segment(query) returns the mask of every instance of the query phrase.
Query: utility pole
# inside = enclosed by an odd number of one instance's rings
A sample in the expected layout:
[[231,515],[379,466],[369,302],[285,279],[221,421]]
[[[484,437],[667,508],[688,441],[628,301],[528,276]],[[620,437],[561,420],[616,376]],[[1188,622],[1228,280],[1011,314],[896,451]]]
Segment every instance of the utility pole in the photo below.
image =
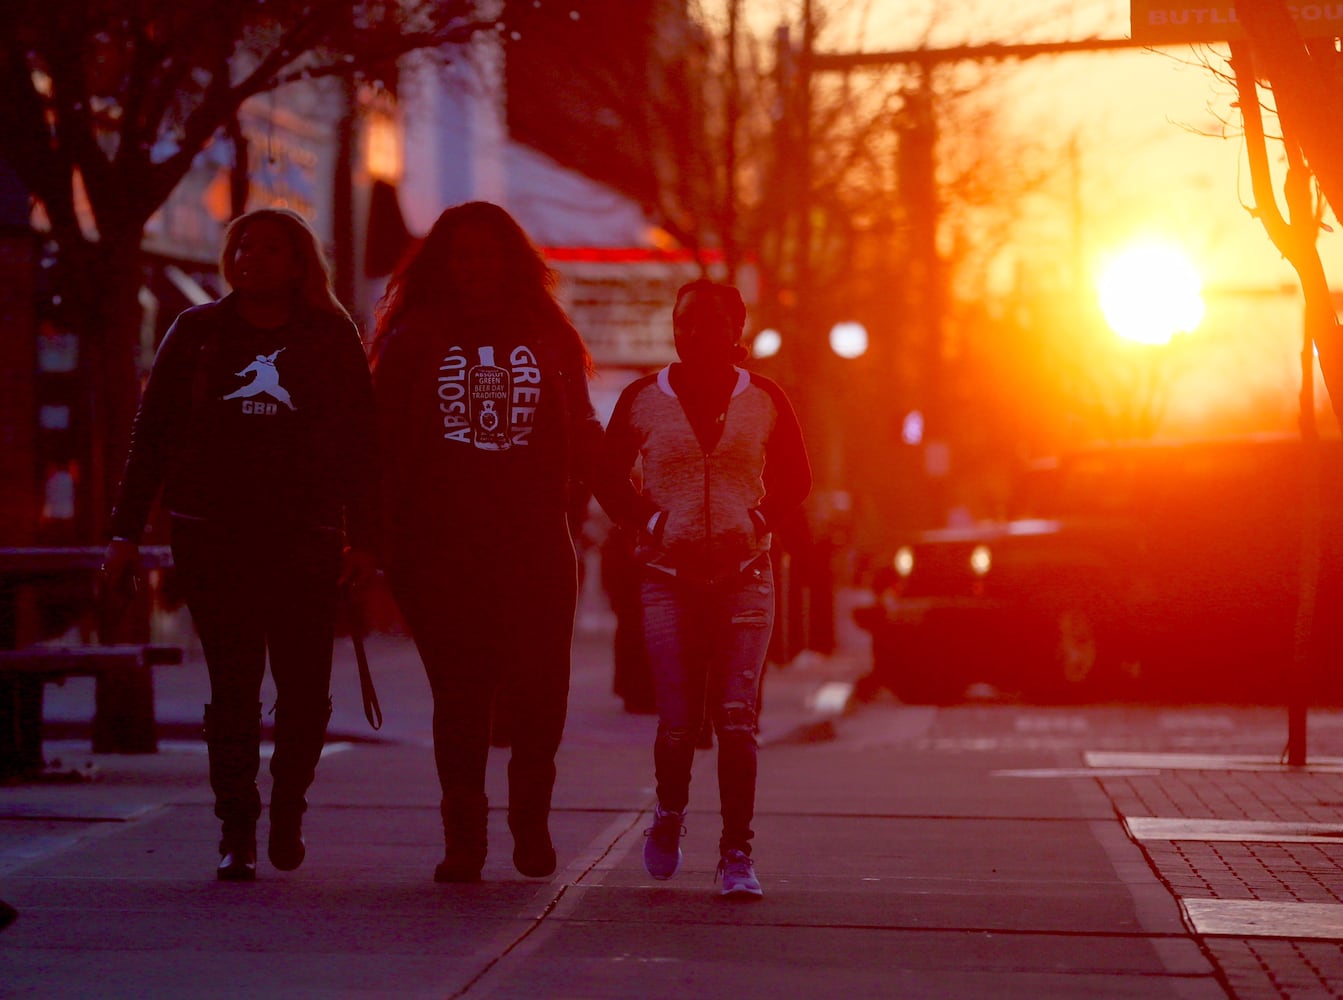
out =
[[911,257],[908,267],[908,297],[915,335],[915,351],[920,360],[921,383],[914,401],[923,417],[924,474],[929,498],[928,513],[935,518],[948,507],[945,482],[949,452],[949,412],[943,359],[944,321],[946,306],[946,268],[937,244],[942,209],[941,193],[936,176],[938,131],[931,65],[917,66],[915,83],[904,94],[904,110],[899,120],[898,169],[899,187],[909,225]]
[[728,18],[726,48],[726,75],[724,162],[724,187],[722,208],[726,281],[735,285],[739,267],[738,218],[737,214],[738,198],[737,172],[738,168],[738,131],[741,115],[741,97],[738,61],[738,40],[739,18],[741,0],[728,0]]

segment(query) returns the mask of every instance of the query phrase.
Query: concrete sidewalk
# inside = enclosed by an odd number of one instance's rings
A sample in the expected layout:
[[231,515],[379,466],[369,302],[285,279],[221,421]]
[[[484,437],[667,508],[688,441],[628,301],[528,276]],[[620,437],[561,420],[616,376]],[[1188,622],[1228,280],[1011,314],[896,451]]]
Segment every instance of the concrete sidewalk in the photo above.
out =
[[1185,754],[1088,754],[1088,758],[1132,838],[1141,845],[1154,870],[1179,901],[1187,924],[1201,941],[1236,997],[1343,997],[1343,777],[1343,759],[1319,757],[1305,768],[1289,768],[1272,759],[1243,756],[1217,759]]
[[[640,853],[652,803],[651,717],[624,714],[611,690],[610,632],[590,620],[576,640],[573,692],[552,824],[561,867],[549,880],[527,880],[514,872],[504,816],[506,751],[490,755],[490,858],[479,886],[437,886],[429,876],[441,853],[427,683],[407,638],[379,635],[369,648],[387,723],[377,734],[364,722],[349,644],[338,645],[333,728],[306,822],[310,857],[297,873],[276,873],[262,860],[257,884],[238,886],[213,881],[215,829],[198,732],[206,685],[201,665],[158,672],[158,713],[167,737],[159,754],[92,758],[84,741],[53,741],[47,748],[76,768],[92,763],[96,781],[0,788],[0,898],[17,907],[19,918],[0,934],[0,995],[7,997],[918,997],[1325,997],[1343,991],[1338,808],[1343,802],[1343,774],[1327,766],[1291,773],[1269,762],[1169,757],[1068,756],[1048,750],[952,754],[922,748],[911,719],[935,715],[875,705],[843,715],[845,690],[867,662],[850,640],[838,657],[806,656],[767,675],[756,853],[767,898],[758,904],[730,905],[715,894],[717,814],[711,752],[699,757],[682,870],[672,882],[654,883],[642,870]],[[48,694],[52,726],[74,731],[92,696],[72,686]],[[1068,766],[1078,774],[1057,782],[1003,782],[1002,767]],[[885,729],[880,746],[848,738],[850,728]],[[1226,823],[1289,824],[1302,839],[1263,841],[1281,828]],[[1173,820],[1220,820],[1222,825],[1172,828]]]

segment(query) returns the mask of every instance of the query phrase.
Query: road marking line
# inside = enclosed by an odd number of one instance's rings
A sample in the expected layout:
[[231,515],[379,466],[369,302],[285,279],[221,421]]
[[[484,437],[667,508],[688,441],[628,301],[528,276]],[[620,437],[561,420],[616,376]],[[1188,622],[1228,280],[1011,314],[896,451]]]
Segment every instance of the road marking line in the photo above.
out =
[[1343,757],[1316,757],[1303,767],[1291,767],[1272,756],[1178,753],[1163,753],[1088,751],[1083,755],[1087,766],[1100,768],[1115,767],[1127,767],[1168,769],[1255,771],[1287,771],[1299,773],[1343,773]]
[[844,714],[854,687],[851,682],[831,681],[823,684],[808,696],[806,703],[807,707],[814,712],[831,715]]
[[1206,730],[1229,731],[1236,728],[1235,720],[1227,715],[1208,715],[1201,713],[1192,713],[1177,712],[1173,713],[1162,713],[1158,718],[1159,729],[1170,731]]
[[1080,733],[1088,732],[1091,727],[1086,717],[1075,715],[1020,715],[1014,721],[1014,728],[1017,732]]
[[1134,840],[1147,840],[1221,842],[1334,843],[1343,843],[1343,824],[1335,824],[1312,822],[1289,822],[1175,818],[1129,817],[1124,820]]
[[1186,899],[1180,901],[1191,924],[1198,934],[1210,936],[1254,937],[1343,940],[1343,904],[1265,902],[1256,900]]
[[1039,768],[1033,769],[1002,770],[990,772],[993,777],[1034,778],[1069,778],[1122,777],[1149,776],[1161,773],[1157,770],[1136,768]]

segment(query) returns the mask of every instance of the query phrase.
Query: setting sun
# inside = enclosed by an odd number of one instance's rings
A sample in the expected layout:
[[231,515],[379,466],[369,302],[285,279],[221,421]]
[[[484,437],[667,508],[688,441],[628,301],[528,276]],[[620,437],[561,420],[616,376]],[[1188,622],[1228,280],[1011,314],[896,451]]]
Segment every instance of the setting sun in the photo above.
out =
[[1180,249],[1160,244],[1144,244],[1129,248],[1107,262],[1098,280],[1101,308],[1108,324],[1121,338],[1147,344],[1166,344],[1175,334],[1192,331],[1204,317],[1204,303],[1201,295],[1202,281],[1190,259]]

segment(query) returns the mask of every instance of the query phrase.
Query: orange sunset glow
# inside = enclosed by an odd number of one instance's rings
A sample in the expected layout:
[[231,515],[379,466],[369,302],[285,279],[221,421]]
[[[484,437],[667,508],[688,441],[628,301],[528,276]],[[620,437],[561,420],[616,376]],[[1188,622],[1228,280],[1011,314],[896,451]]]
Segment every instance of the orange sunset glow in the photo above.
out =
[[[1302,308],[1296,277],[1255,219],[1234,88],[1227,78],[1228,45],[1214,42],[942,66],[934,79],[958,94],[938,108],[940,172],[949,183],[969,164],[991,164],[977,202],[963,204],[947,195],[940,239],[959,253],[949,277],[957,302],[982,305],[994,295],[1029,308],[1028,333],[1015,358],[1042,392],[1077,393],[1082,405],[1115,391],[1115,339],[1133,348],[1163,348],[1142,360],[1145,386],[1160,383],[1161,416],[1143,431],[1161,437],[1296,429]],[[870,51],[1127,38],[1131,33],[1129,0],[1006,4],[953,2],[863,4],[865,17],[827,20],[817,44],[820,51]],[[1331,280],[1343,287],[1343,238],[1329,213],[1318,244]],[[952,326],[951,349],[973,351],[973,335]],[[1075,426],[1075,436],[1104,436],[1105,429]],[[1323,386],[1315,395],[1319,414],[1329,412]],[[892,70],[889,87],[908,80]],[[1030,362],[1019,351],[1038,350]],[[992,152],[980,147],[992,135]]]
[[1205,308],[1201,295],[1201,280],[1192,261],[1177,247],[1159,244],[1146,244],[1127,248],[1107,262],[1098,280],[1101,309],[1108,323],[1120,337],[1140,343],[1167,344],[1175,335],[1192,332],[1203,318]]

